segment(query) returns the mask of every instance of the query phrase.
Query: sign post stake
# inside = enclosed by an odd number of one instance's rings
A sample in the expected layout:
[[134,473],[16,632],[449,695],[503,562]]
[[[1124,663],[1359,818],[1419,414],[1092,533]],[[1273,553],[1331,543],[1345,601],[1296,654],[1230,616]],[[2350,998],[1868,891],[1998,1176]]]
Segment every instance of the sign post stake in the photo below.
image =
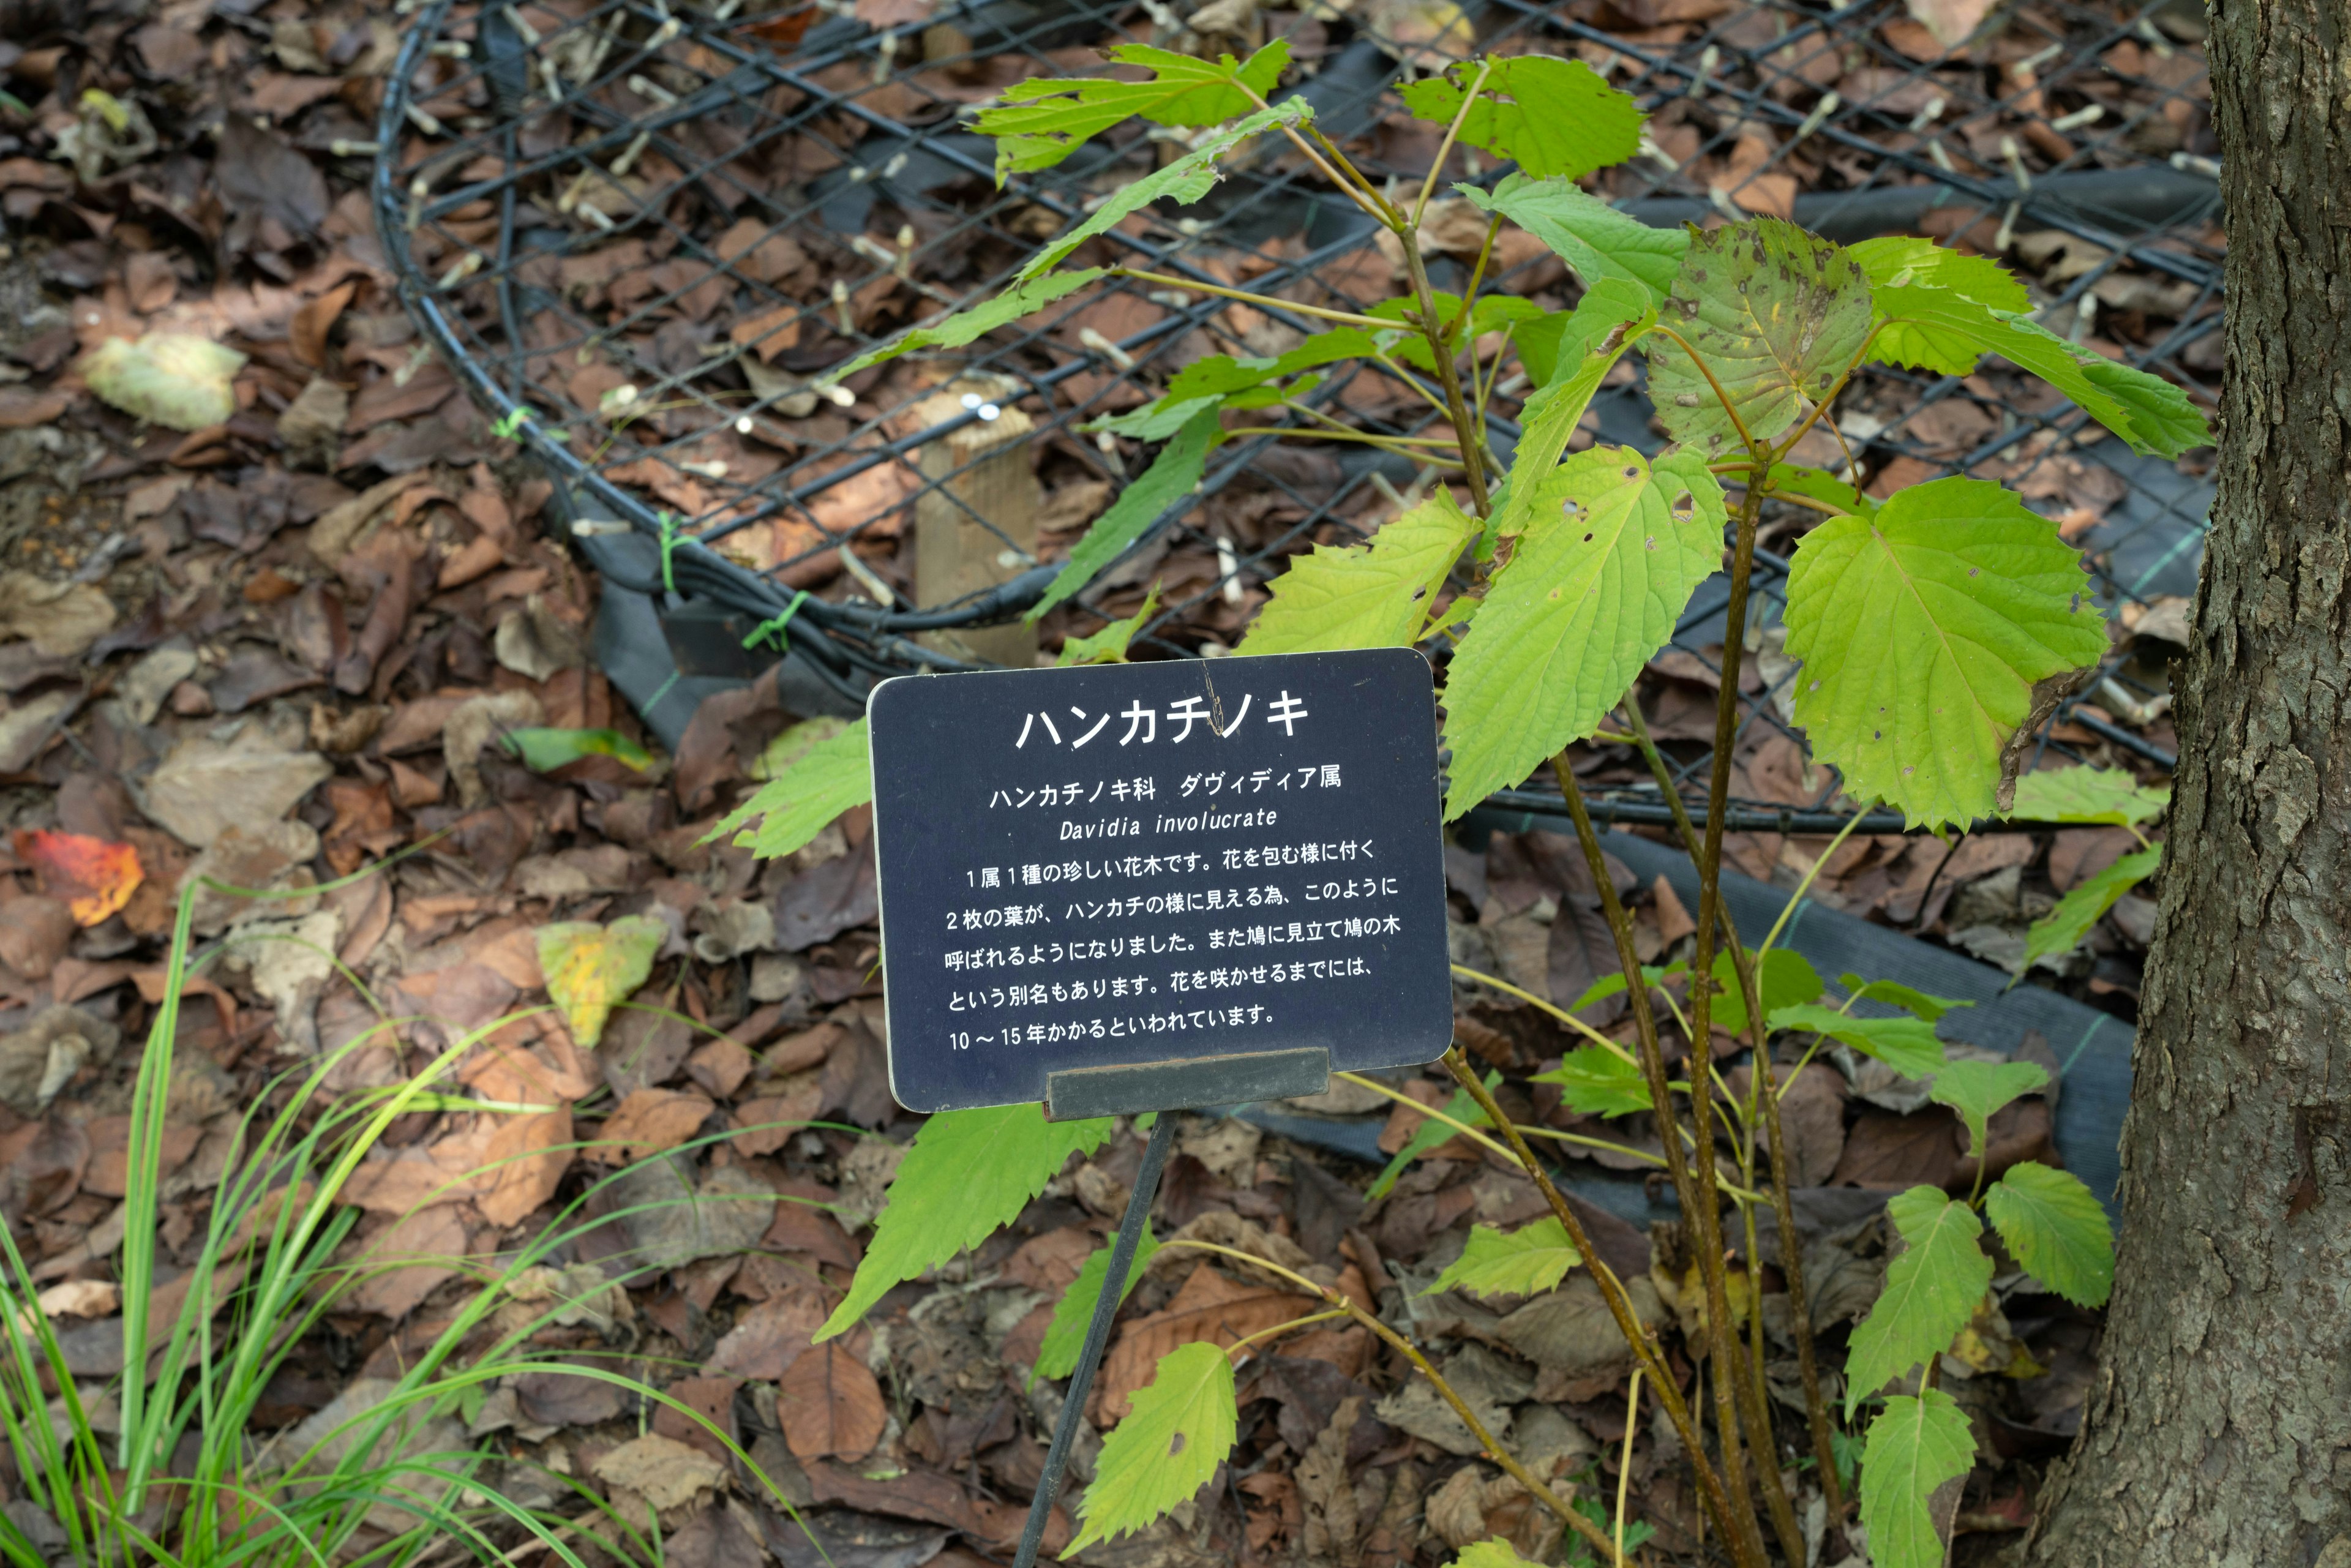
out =
[[1165,1111],[1158,1115],[1146,1144],[1134,1188],[1114,1244],[1101,1293],[1067,1391],[1017,1554],[1014,1568],[1033,1568],[1086,1401],[1113,1321],[1122,1303],[1124,1287],[1172,1142],[1176,1115]]

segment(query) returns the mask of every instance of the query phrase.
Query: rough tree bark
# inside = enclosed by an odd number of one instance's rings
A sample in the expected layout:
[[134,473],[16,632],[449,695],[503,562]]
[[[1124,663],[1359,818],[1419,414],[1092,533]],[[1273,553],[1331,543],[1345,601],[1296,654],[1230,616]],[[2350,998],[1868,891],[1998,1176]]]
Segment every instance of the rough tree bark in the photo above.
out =
[[2215,505],[2189,657],[2175,670],[2181,748],[2157,930],[2138,1026],[2133,1104],[2125,1128],[2120,1272],[2097,1375],[2074,1455],[2047,1489],[2029,1561],[2074,1568],[2351,1568],[2351,601],[2346,595],[2351,508],[2351,8],[2342,0],[2213,0],[2210,57],[2227,211],[2227,358]]

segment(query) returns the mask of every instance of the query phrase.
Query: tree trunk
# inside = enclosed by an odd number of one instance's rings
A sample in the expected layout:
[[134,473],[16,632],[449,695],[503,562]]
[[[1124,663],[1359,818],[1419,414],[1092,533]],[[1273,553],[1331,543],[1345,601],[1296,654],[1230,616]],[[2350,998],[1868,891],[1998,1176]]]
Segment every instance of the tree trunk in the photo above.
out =
[[2210,58],[2227,213],[2227,353],[2217,491],[2189,657],[2176,669],[2181,758],[2137,1038],[2132,1107],[2124,1130],[2120,1267],[2099,1369],[2074,1455],[2051,1480],[2027,1560],[2073,1568],[2351,1568],[2351,603],[2345,588],[2351,547],[2351,10],[2343,0],[2214,0]]

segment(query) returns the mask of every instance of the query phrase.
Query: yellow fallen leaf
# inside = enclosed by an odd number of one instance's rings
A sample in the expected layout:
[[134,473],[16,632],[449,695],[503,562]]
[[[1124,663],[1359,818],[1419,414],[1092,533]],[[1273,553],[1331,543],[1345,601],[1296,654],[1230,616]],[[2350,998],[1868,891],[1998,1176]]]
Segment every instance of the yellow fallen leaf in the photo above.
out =
[[78,368],[91,390],[106,402],[139,418],[182,431],[193,431],[224,423],[237,412],[232,380],[247,357],[203,337],[152,331],[136,341],[111,338],[83,358]]
[[669,926],[655,915],[632,915],[604,925],[585,922],[556,923],[538,928],[538,956],[550,998],[561,1008],[576,1045],[584,1048],[596,1046],[612,1007],[645,983],[656,956],[669,935]]

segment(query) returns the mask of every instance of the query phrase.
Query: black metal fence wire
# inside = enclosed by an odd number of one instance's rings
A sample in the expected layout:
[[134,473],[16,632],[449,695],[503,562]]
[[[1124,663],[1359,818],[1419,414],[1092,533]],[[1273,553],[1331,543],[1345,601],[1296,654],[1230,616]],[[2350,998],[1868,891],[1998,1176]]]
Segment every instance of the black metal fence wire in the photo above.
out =
[[[1928,231],[2018,263],[2049,326],[2179,382],[2209,408],[2218,371],[2220,250],[2199,13],[2175,5],[2015,4],[1946,54],[1896,0],[1822,9],[1785,0],[1299,0],[1291,12],[1221,0],[1181,16],[1160,0],[991,0],[893,22],[894,0],[745,16],[645,0],[433,1],[417,11],[383,103],[374,204],[406,305],[481,405],[576,497],[577,528],[662,539],[661,566],[621,585],[728,612],[730,633],[789,613],[791,653],[846,706],[876,679],[916,668],[972,668],[952,637],[1032,605],[1057,569],[972,506],[923,448],[1014,408],[1029,421],[1050,522],[1080,523],[1149,458],[1145,449],[1081,427],[1155,397],[1176,369],[1207,353],[1278,353],[1314,321],[1129,278],[1108,283],[948,357],[901,361],[830,387],[824,372],[902,329],[995,293],[1037,245],[1166,157],[1179,134],[1130,124],[1049,170],[995,184],[992,142],[962,128],[967,112],[1018,79],[1092,71],[1111,42],[1235,48],[1286,35],[1321,123],[1375,178],[1418,182],[1436,137],[1400,111],[1395,82],[1478,51],[1575,53],[1639,99],[1651,120],[1643,155],[1596,178],[1599,192],[1651,224],[1780,213],[1837,238]],[[1997,361],[1963,378],[1873,369],[1846,396],[1815,460],[1905,482],[1959,472],[2007,480],[2088,550],[2101,591],[2127,625],[2193,590],[2210,490],[2197,460],[2144,459]],[[1165,594],[1134,644],[1141,658],[1223,653],[1291,553],[1363,538],[1436,477],[1384,452],[1284,444],[1272,429],[1226,443],[1200,484],[1049,625],[1082,632],[1137,610],[1151,581]],[[1241,157],[1207,202],[1127,222],[1104,237],[1123,262],[1169,277],[1357,311],[1398,290],[1369,223],[1274,146]],[[2126,643],[2043,737],[2060,751],[2164,766],[2161,676]],[[912,517],[921,497],[941,497],[999,539],[1000,586],[946,605],[910,606]],[[1740,749],[1788,731],[1777,619],[1789,554],[1806,517],[1768,516],[1754,580],[1763,599]],[[1374,366],[1334,376],[1307,400],[1384,434],[1442,432],[1438,400],[1407,369]],[[1725,588],[1719,577],[1692,601],[1658,678],[1704,684],[1718,665]],[[1740,798],[1728,826],[1801,833],[1840,825],[1832,774],[1809,800]],[[1623,768],[1586,789],[1604,821],[1669,821],[1656,788]],[[1586,420],[1594,438],[1656,447],[1628,371]],[[1564,304],[1568,282],[1548,256],[1509,254],[1489,274],[1499,289]],[[1687,792],[1701,794],[1710,759],[1702,737],[1660,726]],[[1465,284],[1476,241],[1447,240],[1427,259],[1437,287]],[[1520,380],[1505,377],[1487,408],[1489,440],[1507,457]],[[1503,172],[1469,152],[1448,172],[1488,183]]]

